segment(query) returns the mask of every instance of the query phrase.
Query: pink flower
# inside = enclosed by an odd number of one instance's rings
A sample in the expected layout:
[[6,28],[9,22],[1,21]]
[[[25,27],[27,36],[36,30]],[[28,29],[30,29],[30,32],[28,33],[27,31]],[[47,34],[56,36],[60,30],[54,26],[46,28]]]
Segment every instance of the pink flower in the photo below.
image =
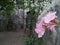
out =
[[51,22],[58,17],[56,15],[55,16],[56,12],[50,12],[45,16],[43,17],[39,23],[36,23],[36,26],[35,31],[38,35],[39,38],[43,36],[45,32],[46,28],[53,32],[55,32],[55,26],[56,26],[54,22]]
[[49,23],[50,21],[55,19],[56,18],[57,18],[56,14],[55,16],[56,12],[49,12],[44,18],[45,23]]

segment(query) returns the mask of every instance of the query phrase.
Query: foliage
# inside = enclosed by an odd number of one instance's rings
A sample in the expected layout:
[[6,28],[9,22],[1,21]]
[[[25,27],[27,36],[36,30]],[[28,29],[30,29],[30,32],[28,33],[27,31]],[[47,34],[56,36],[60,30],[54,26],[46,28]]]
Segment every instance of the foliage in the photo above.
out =
[[[15,9],[17,4],[15,4],[17,3],[15,2],[20,3],[18,2],[14,0],[0,0],[0,16],[1,20],[0,18],[1,22],[0,20],[1,24],[0,22],[1,27],[0,25],[0,31],[5,30],[9,30],[10,27],[11,29],[12,30],[16,24],[13,24],[13,20],[11,19],[13,16],[14,9]],[[1,16],[2,14],[2,18]],[[6,19],[5,20],[5,18],[6,18]],[[3,21],[3,19],[4,19],[4,20]],[[6,23],[5,24],[5,22],[6,22]],[[16,27],[15,26],[15,28],[16,28]]]
[[[25,45],[35,45],[36,40],[39,43],[39,45],[43,45],[41,44],[43,42],[42,39],[40,39],[37,37],[34,36],[34,28],[35,28],[35,25],[37,20],[37,16],[39,15],[40,10],[42,10],[42,7],[41,7],[41,2],[45,1],[45,0],[0,0],[0,15],[3,15],[3,17],[5,17],[6,18],[6,20],[2,20],[3,18],[1,20],[3,21],[0,21],[0,22],[5,22],[5,23],[0,23],[0,25],[2,25],[2,26],[0,26],[0,29],[1,27],[4,27],[4,29],[8,27],[8,28],[12,28],[14,24],[13,24],[13,20],[11,19],[11,16],[14,9],[18,8],[19,10],[21,8],[25,10],[27,10],[28,9],[29,11],[28,11],[29,13],[28,14],[29,16],[27,16],[26,20],[28,21],[27,23],[28,24],[27,26],[28,26],[28,28],[29,30],[28,31],[29,31],[29,35],[27,39],[24,39],[25,40]],[[6,24],[5,27],[4,24]],[[47,1],[47,0],[46,0]],[[7,24],[6,23],[7,23]],[[28,23],[29,23],[29,24]],[[2,28],[3,29],[3,28]],[[41,42],[41,43],[40,42]]]
[[35,37],[34,30],[37,19],[38,16],[42,7],[41,6],[41,2],[45,1],[43,0],[26,0],[25,4],[24,2],[25,8],[25,9],[28,8],[30,10],[27,12],[27,16],[28,15],[26,20],[27,22],[26,21],[29,33],[28,36],[28,40],[27,38],[25,43],[27,43],[24,45],[35,45],[36,40],[38,43],[38,45],[42,45],[43,41],[43,39],[41,38]]

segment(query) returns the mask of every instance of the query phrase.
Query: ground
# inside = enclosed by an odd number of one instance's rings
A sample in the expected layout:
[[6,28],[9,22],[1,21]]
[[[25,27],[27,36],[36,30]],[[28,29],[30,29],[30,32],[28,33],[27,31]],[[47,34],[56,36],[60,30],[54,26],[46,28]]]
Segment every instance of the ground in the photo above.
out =
[[23,40],[20,39],[20,37],[23,33],[21,31],[19,32],[0,32],[0,45],[24,45],[24,44]]

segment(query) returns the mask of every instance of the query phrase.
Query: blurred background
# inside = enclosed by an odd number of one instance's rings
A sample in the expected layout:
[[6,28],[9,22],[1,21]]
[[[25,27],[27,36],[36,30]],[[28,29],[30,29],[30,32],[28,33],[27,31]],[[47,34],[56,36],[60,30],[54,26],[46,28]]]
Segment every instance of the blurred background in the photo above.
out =
[[54,33],[53,33],[49,31],[50,30],[46,31],[45,35],[41,38],[38,38],[38,37],[34,30],[35,28],[36,22],[39,20],[46,14],[50,11],[56,11],[57,12],[56,16],[57,14],[59,21],[60,19],[60,0],[0,0],[0,45],[60,45],[60,28],[58,27],[56,27],[56,30],[58,30]]

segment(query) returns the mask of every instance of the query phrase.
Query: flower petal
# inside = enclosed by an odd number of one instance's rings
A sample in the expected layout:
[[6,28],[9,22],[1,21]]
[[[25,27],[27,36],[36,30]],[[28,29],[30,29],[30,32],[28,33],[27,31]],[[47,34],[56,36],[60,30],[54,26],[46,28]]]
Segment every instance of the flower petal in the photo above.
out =
[[49,12],[44,18],[45,23],[49,23],[50,21],[55,19],[56,18],[57,18],[56,14],[55,16],[56,12]]

